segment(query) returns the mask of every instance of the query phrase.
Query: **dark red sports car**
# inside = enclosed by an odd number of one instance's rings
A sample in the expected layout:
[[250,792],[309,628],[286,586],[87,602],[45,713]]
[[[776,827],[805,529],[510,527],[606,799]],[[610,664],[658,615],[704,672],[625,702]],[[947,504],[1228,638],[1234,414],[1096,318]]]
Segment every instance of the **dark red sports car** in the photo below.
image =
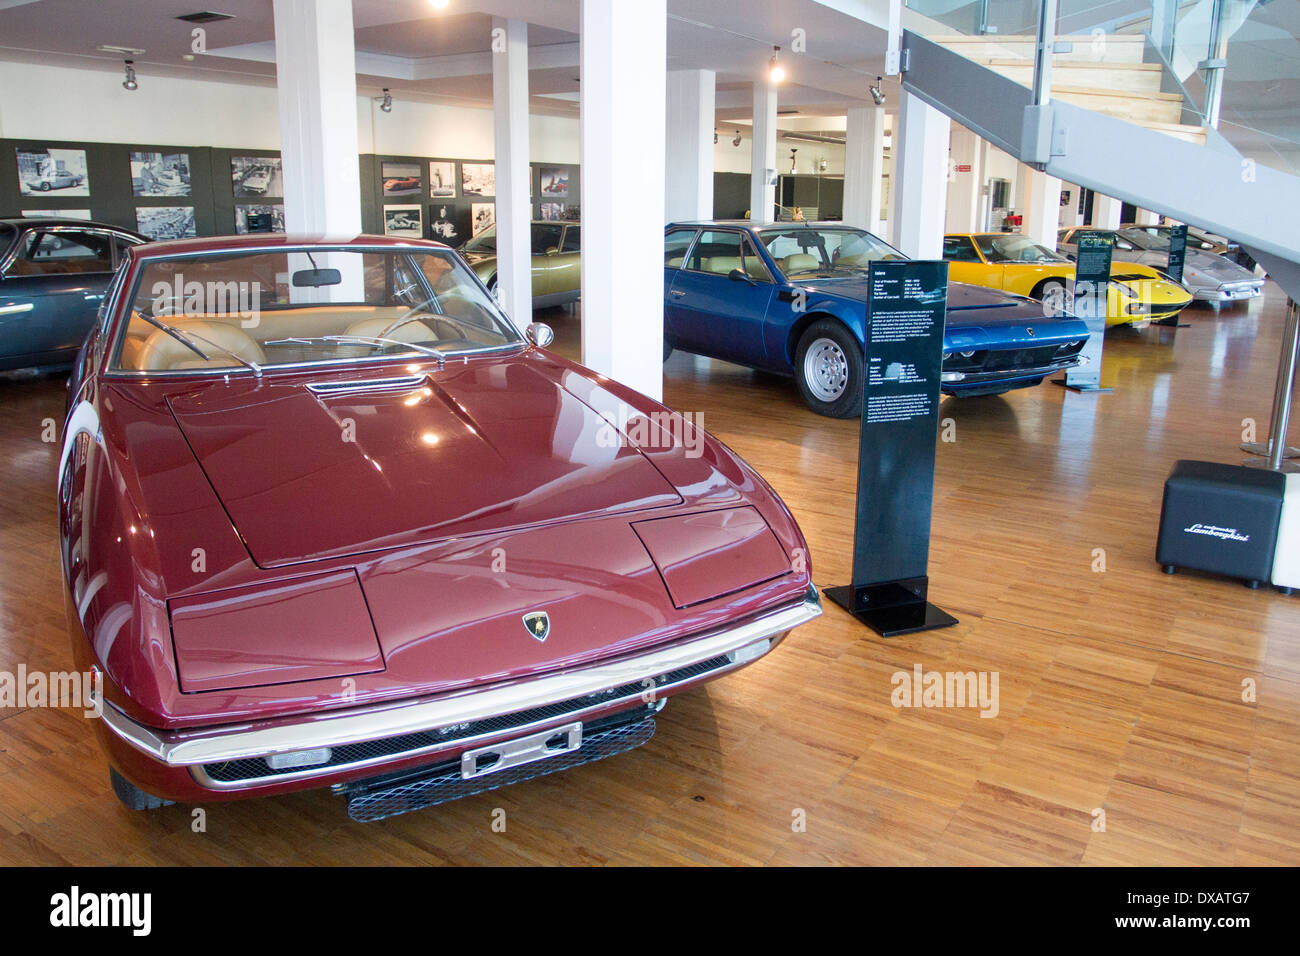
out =
[[62,555],[76,662],[103,677],[102,718],[94,721],[110,759],[114,791],[131,807],[258,796],[326,785],[345,795],[354,818],[375,819],[604,757],[647,741],[665,697],[753,662],[820,611],[800,530],[770,487],[727,448],[666,407],[542,349],[551,336],[543,325],[519,332],[456,253],[436,243],[372,236],[334,243],[264,235],[154,243],[131,249],[74,369],[59,477]]

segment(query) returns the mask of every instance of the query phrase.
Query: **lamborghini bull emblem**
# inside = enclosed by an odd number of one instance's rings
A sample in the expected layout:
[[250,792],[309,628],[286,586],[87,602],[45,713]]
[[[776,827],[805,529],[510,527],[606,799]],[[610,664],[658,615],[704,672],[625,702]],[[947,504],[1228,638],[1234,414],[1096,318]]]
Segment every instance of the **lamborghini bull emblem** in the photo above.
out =
[[536,611],[523,616],[522,620],[526,629],[531,636],[540,642],[545,642],[549,634],[550,624],[548,614],[543,611]]

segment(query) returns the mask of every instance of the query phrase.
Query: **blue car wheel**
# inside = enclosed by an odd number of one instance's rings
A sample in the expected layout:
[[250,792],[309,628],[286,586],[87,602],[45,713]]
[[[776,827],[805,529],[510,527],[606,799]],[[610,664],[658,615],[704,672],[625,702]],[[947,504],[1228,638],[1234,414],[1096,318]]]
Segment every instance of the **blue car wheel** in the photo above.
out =
[[804,400],[813,411],[829,417],[850,418],[860,414],[863,370],[862,351],[854,336],[840,323],[832,319],[822,319],[812,324],[802,335],[797,349],[795,367],[798,384]]

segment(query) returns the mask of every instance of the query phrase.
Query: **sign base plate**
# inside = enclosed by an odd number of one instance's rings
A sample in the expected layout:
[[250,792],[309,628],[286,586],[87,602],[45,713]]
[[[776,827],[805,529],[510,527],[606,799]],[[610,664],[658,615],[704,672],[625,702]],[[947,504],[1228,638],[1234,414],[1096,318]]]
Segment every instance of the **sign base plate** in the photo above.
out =
[[1063,387],[1078,393],[1108,393],[1113,392],[1113,388],[1107,387],[1087,385],[1078,385],[1069,383],[1065,378],[1061,378],[1051,380],[1053,384]]
[[958,623],[957,619],[933,604],[920,600],[914,602],[866,609],[861,607],[861,602],[855,598],[855,588],[851,585],[823,588],[826,596],[883,637],[888,638],[951,626]]

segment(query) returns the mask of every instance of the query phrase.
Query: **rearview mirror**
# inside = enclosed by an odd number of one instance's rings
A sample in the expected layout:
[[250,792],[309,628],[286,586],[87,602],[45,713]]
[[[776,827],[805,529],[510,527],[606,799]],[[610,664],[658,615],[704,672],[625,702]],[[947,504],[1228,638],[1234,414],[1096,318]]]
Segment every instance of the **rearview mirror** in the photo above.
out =
[[754,284],[754,280],[745,272],[738,268],[733,270],[728,274],[728,278],[734,281],[742,281],[752,285]]
[[295,287],[318,287],[341,284],[342,280],[340,269],[308,269],[293,272],[291,284]]
[[530,343],[539,348],[544,348],[550,345],[554,338],[553,330],[547,324],[534,322],[529,325],[526,330],[526,335]]

